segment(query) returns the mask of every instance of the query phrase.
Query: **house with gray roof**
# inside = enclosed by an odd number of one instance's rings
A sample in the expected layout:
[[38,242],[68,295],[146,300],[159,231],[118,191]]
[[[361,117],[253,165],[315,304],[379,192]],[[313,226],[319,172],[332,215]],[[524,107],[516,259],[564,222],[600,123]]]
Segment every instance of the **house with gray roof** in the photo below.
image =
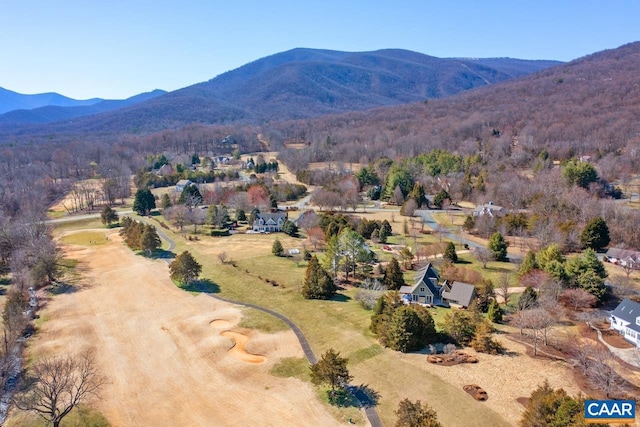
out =
[[451,282],[445,281],[442,287],[442,297],[443,303],[447,303],[451,306],[466,308],[472,303],[476,296],[475,286],[467,283],[455,281]]
[[404,299],[411,303],[431,305],[442,304],[441,286],[438,283],[439,275],[431,262],[417,271],[414,280],[414,284],[410,286],[402,286],[399,291],[403,296]]
[[607,262],[608,262],[625,267],[628,266],[634,269],[640,268],[640,252],[632,250],[617,248],[610,248],[606,253],[603,258]]
[[473,212],[474,217],[486,215],[490,217],[501,217],[505,215],[507,211],[503,207],[495,205],[491,201],[487,204],[477,205]]
[[611,328],[617,331],[622,335],[624,339],[636,345],[637,348],[640,349],[640,303],[634,301],[627,298],[622,301],[611,313],[610,318],[611,324]]
[[287,219],[287,212],[278,212],[276,213],[258,213],[252,225],[253,231],[262,233],[267,232],[280,232],[284,223]]
[[187,187],[193,184],[194,183],[189,180],[185,179],[181,179],[183,180],[179,180],[176,184],[176,190],[177,192],[181,192]]

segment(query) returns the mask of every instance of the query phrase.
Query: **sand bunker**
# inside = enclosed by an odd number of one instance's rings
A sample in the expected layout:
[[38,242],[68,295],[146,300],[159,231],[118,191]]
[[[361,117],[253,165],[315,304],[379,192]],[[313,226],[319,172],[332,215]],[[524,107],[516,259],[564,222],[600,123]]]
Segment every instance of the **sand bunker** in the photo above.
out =
[[230,321],[221,319],[215,319],[210,322],[210,325],[215,328],[219,328],[223,329],[225,328],[229,328],[233,325]]
[[248,342],[250,338],[246,335],[237,332],[229,331],[223,331],[219,335],[229,338],[234,341],[234,345],[229,349],[228,353],[233,356],[245,362],[255,364],[261,364],[266,361],[266,357],[260,355],[252,354],[246,351],[245,347]]

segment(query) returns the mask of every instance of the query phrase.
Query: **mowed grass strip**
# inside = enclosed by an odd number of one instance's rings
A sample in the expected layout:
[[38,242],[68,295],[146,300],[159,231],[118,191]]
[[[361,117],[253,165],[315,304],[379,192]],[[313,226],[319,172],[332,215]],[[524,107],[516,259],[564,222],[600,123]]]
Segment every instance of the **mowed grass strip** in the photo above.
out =
[[65,235],[61,239],[64,243],[68,244],[79,245],[92,245],[90,246],[106,244],[107,240],[107,236],[102,232],[96,231],[81,231],[79,232]]

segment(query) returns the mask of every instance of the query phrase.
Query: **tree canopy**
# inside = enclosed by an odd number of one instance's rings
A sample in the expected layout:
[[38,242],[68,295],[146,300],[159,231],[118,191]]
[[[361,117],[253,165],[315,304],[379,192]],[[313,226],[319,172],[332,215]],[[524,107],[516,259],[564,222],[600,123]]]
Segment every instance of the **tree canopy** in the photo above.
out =
[[329,385],[332,391],[345,386],[351,381],[352,377],[349,372],[347,367],[348,359],[340,357],[340,353],[331,348],[323,354],[318,362],[310,366],[312,384],[321,385],[325,384]]
[[201,264],[198,263],[189,251],[184,251],[175,258],[169,265],[171,279],[181,285],[186,285],[197,279],[201,272],[202,268]]
[[337,288],[334,281],[331,277],[320,265],[316,256],[313,256],[309,261],[305,275],[305,277],[301,291],[304,298],[309,299],[330,299],[335,295]]
[[155,198],[149,189],[140,189],[136,191],[133,206],[133,210],[140,215],[147,215],[151,210],[156,208]]
[[436,412],[428,405],[418,400],[415,403],[406,398],[399,402],[398,408],[395,412],[397,419],[394,427],[442,427],[442,424],[438,422]]
[[609,229],[605,221],[602,217],[596,217],[589,221],[580,235],[580,242],[586,247],[597,251],[606,247],[610,242]]

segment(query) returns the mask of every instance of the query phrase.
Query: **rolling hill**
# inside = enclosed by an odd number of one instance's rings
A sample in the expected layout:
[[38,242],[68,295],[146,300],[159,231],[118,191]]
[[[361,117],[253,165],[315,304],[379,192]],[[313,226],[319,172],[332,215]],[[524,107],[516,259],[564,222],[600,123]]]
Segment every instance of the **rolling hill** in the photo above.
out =
[[[384,50],[355,53],[300,48],[262,58],[203,83],[196,84],[138,104],[111,112],[79,118],[72,124],[61,123],[44,126],[20,126],[20,133],[43,132],[111,132],[154,131],[194,123],[220,124],[239,123],[259,123],[270,120],[310,118],[328,114],[338,114],[449,96],[463,91],[504,81],[560,64],[555,61],[529,61],[506,58],[482,59],[444,59],[404,50]],[[6,127],[16,125],[5,121],[3,134],[13,130]]]
[[79,117],[115,110],[139,103],[162,95],[168,92],[161,90],[156,90],[134,96],[123,100],[101,100],[91,105],[61,106],[49,105],[32,109],[24,109],[14,110],[0,115],[0,126],[16,126],[28,124],[40,124],[73,119]]
[[56,93],[28,94],[22,94],[12,91],[0,87],[0,114],[19,109],[31,109],[46,106],[58,106],[65,107],[93,105],[102,101],[100,98],[96,98],[85,100],[76,100]]

